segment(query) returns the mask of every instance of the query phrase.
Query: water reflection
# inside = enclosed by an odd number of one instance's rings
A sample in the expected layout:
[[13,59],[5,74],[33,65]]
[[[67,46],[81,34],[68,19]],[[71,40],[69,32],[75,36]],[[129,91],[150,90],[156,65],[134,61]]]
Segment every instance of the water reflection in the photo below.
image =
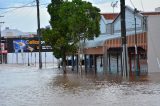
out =
[[55,69],[48,69],[38,70],[34,68],[30,67],[27,68],[23,67],[6,67],[4,65],[0,72],[0,106],[159,106],[160,102],[160,79],[159,77],[160,73],[150,74],[147,76],[134,77],[126,80],[119,76],[115,74],[108,74],[101,72],[96,74],[91,72],[79,74],[75,72],[69,72],[64,75],[62,71]]
[[49,82],[49,86],[64,88],[62,89],[67,90],[79,90],[79,89],[83,90],[94,89],[98,89],[112,86],[117,85],[117,86],[122,85],[129,85],[127,86],[134,85],[134,86],[137,85],[142,84],[149,83],[149,79],[147,75],[142,76],[138,76],[132,77],[129,79],[125,79],[119,75],[115,74],[98,73],[85,73],[81,74],[73,73],[67,73],[69,74],[64,74],[58,75],[52,79],[50,83]]
[[[135,79],[123,80],[123,78],[114,74],[110,75],[106,74],[99,73],[101,74],[93,74],[87,73],[89,74],[80,74],[82,75],[76,74],[71,74],[59,75],[53,78],[49,86],[53,86],[52,87],[55,91],[55,87],[60,90],[62,96],[66,96],[71,99],[70,100],[73,103],[77,103],[75,99],[73,102],[73,98],[71,98],[71,95],[79,100],[85,104],[77,104],[77,106],[83,105],[87,105],[85,103],[89,100],[93,102],[88,104],[90,105],[88,106],[95,106],[99,105],[102,106],[106,105],[113,106],[124,106],[125,103],[126,105],[127,106],[136,106],[134,105],[148,106],[153,105],[158,106],[159,104],[158,99],[152,98],[153,97],[160,97],[160,89],[159,91],[160,84],[155,82],[154,81],[150,76],[141,76]],[[80,97],[82,98],[80,100],[79,96]],[[130,102],[132,103],[134,104],[130,104]],[[156,101],[156,103],[153,102]]]

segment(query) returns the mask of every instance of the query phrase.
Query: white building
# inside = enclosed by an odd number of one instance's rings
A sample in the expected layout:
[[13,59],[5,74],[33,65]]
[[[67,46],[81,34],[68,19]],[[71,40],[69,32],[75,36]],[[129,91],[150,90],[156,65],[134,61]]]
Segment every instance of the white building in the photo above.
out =
[[156,16],[152,15],[153,16],[149,16],[148,19],[147,23],[148,25],[148,68],[149,72],[160,72],[160,16]]

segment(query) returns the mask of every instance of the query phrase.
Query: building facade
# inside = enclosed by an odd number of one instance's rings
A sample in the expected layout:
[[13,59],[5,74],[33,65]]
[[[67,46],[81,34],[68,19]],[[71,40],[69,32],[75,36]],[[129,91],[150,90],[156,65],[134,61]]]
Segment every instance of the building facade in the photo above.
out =
[[[101,27],[100,25],[101,32],[100,36],[96,38],[93,40],[86,41],[84,44],[84,50],[83,52],[87,59],[87,60],[92,60],[92,62],[88,64],[97,64],[95,65],[93,65],[96,70],[99,70],[96,68],[100,65],[97,65],[98,62],[105,72],[106,69],[108,71],[121,72],[121,51],[122,53],[121,46],[121,19],[120,14],[102,14],[102,17],[100,23]],[[126,7],[126,26],[127,42],[129,57],[128,55],[129,63],[129,69],[131,72],[135,70],[135,44],[137,47],[139,59],[139,71],[140,69],[140,64],[144,63],[144,59],[146,59],[147,49],[147,36],[146,31],[147,33],[146,26],[146,21],[147,17],[129,7]],[[143,69],[146,72],[147,69]],[[114,59],[112,58],[114,55]],[[142,66],[141,69],[142,70]]]
[[[125,15],[126,21],[126,35],[128,51],[128,57],[129,69],[131,74],[138,70],[140,74],[151,72],[155,72],[159,71],[160,65],[160,58],[158,54],[159,52],[159,47],[158,49],[159,41],[158,43],[159,27],[160,27],[159,20],[160,13],[159,11],[151,12],[138,12],[127,6],[126,7],[126,17]],[[100,25],[101,32],[100,36],[92,40],[85,42],[84,47],[84,54],[87,55],[87,59],[92,61],[90,61],[89,65],[90,64],[94,65],[95,70],[98,70],[99,64],[104,71],[117,72],[122,72],[121,67],[122,62],[121,53],[122,52],[121,45],[121,19],[120,14],[110,14],[106,13],[108,14],[102,14],[102,17],[100,23],[101,27]],[[138,61],[136,58],[136,49],[137,47],[138,57]]]
[[[37,37],[36,33],[26,32],[25,33],[20,31],[16,29],[12,29],[6,28],[6,29],[2,31],[2,38],[3,42],[1,43],[3,47],[2,49],[1,58],[1,63],[11,63],[24,64],[33,65],[38,64],[39,60],[39,44],[38,35]],[[41,40],[41,44],[42,62],[45,63],[52,63],[57,61],[53,55],[51,46],[45,44],[45,41]]]
[[159,44],[160,46],[160,40],[159,42],[160,38],[160,16],[150,15],[152,16],[149,16],[147,21],[148,25],[148,36],[147,34],[148,38],[148,68],[149,72],[160,72],[160,48]]

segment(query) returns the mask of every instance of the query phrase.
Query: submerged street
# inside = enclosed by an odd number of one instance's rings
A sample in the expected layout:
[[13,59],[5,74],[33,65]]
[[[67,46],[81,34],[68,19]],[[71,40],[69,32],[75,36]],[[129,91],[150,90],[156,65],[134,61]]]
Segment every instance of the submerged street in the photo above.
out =
[[22,65],[1,64],[0,67],[0,106],[159,106],[160,102],[160,76],[159,78],[160,73],[154,73],[144,77],[138,77],[133,80],[126,81],[119,77],[113,74],[111,75],[104,74],[103,72],[99,72],[96,74],[86,73],[88,74],[81,74],[68,72],[65,76],[62,71],[56,68],[51,67],[44,68],[41,70],[34,66],[30,66],[30,67]]
[[1,0],[0,3],[0,84],[0,106],[160,106],[160,40],[160,0],[133,0],[106,0],[39,0]]

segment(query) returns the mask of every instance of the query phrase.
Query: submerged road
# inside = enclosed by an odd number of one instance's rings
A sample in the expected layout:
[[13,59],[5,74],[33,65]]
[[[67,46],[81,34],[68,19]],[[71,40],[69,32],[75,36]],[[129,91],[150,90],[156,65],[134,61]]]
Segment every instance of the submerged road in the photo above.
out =
[[135,78],[134,80],[126,81],[122,80],[121,78],[114,75],[107,75],[102,73],[92,74],[85,74],[81,75],[74,73],[69,73],[65,75],[59,70],[55,68],[49,67],[51,68],[45,68],[39,71],[38,67],[30,66],[31,67],[20,65],[0,65],[0,106],[160,106],[160,73],[154,73],[142,78]]

